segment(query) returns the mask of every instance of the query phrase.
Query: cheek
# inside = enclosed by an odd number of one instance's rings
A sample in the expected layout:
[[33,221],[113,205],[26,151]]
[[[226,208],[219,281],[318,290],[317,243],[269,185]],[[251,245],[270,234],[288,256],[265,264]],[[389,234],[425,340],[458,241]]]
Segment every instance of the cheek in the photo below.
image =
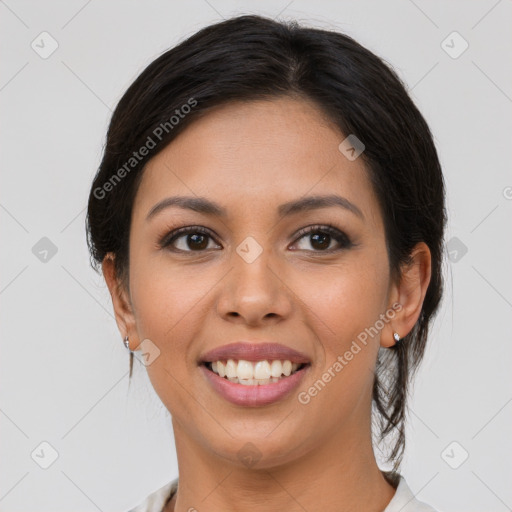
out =
[[190,395],[185,390],[182,384],[188,381],[196,368],[196,362],[190,358],[191,350],[194,340],[199,339],[199,333],[206,315],[207,291],[213,287],[218,280],[209,277],[207,273],[202,273],[199,278],[197,271],[186,267],[177,268],[168,262],[151,262],[150,257],[142,264],[134,263],[132,299],[136,315],[137,328],[140,340],[150,339],[159,349],[159,356],[145,368],[154,389],[168,409],[174,411],[181,411],[180,417],[190,414]]
[[200,324],[200,318],[204,313],[202,309],[208,291],[215,286],[216,280],[207,272],[202,272],[199,277],[197,270],[192,267],[172,265],[162,254],[157,257],[142,259],[133,258],[131,281],[132,299],[137,319],[137,326],[141,339],[148,338],[155,342],[161,349],[170,352],[178,352],[183,349],[181,341],[193,335],[192,328],[197,329]]
[[341,342],[346,336],[358,330],[372,325],[383,311],[387,290],[386,270],[384,265],[368,262],[364,255],[353,257],[351,262],[344,265],[335,266],[302,273],[298,277],[296,290],[298,295],[317,317],[325,323],[325,328],[332,334],[338,334]]
[[[301,314],[309,328],[315,335],[318,348],[317,357],[319,364],[318,372],[330,371],[343,376],[336,379],[335,387],[347,378],[342,387],[361,386],[366,380],[371,379],[379,346],[380,334],[371,329],[384,311],[388,284],[385,258],[381,262],[372,255],[370,259],[366,254],[358,253],[340,265],[314,269],[296,276],[295,283],[292,288],[304,305]],[[340,355],[342,359],[343,371],[338,366],[334,366]]]
[[362,254],[349,264],[315,272],[303,273],[297,281],[295,291],[304,304],[301,314],[305,317],[308,330],[315,334],[317,348],[317,364],[308,386],[300,389],[302,399],[309,403],[301,406],[310,413],[305,422],[311,421],[310,427],[314,428],[315,419],[327,410],[331,411],[334,428],[338,428],[351,417],[354,411],[368,411],[371,399],[376,359],[379,348],[379,335],[371,336],[365,330],[374,325],[384,311],[387,283],[384,265],[371,263]]

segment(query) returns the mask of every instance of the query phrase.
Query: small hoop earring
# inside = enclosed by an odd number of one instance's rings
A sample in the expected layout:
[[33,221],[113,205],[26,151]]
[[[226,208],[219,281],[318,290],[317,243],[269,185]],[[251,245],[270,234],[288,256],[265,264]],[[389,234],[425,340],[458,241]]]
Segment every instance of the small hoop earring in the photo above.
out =
[[123,341],[126,348],[131,351],[129,345],[129,338],[130,337],[126,336]]

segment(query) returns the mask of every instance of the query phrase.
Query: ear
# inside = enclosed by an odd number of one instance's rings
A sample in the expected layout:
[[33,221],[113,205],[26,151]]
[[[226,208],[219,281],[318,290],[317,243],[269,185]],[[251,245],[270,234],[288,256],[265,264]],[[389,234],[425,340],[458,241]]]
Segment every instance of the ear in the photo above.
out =
[[390,302],[388,306],[390,309],[395,302],[399,306],[392,309],[396,310],[395,317],[386,324],[381,334],[381,346],[388,348],[396,343],[393,336],[396,331],[402,339],[413,329],[420,315],[424,299],[431,277],[431,254],[429,248],[424,242],[419,242],[413,249],[411,253],[412,262],[402,267],[402,273],[399,283],[393,283],[390,295]]
[[123,339],[128,335],[132,350],[139,345],[138,336],[136,326],[135,317],[129,294],[124,285],[116,274],[115,269],[115,255],[112,253],[107,253],[102,262],[102,269],[105,280],[109,289],[112,300],[116,322]]

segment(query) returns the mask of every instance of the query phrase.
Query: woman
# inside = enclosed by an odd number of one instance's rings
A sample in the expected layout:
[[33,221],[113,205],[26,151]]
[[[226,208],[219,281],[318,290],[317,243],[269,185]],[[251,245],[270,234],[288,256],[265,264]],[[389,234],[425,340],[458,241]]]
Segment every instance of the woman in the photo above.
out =
[[[87,224],[89,245],[96,269],[101,267],[111,294],[117,323],[130,354],[130,377],[134,352],[146,367],[153,386],[172,416],[180,477],[150,495],[135,511],[183,511],[273,510],[409,512],[434,510],[414,497],[399,470],[405,444],[404,429],[408,383],[424,354],[429,327],[442,297],[442,241],[446,220],[444,179],[430,130],[394,72],[372,53],[344,34],[273,21],[259,16],[239,16],[205,28],[153,61],[126,91],[112,116],[102,162],[90,192]],[[388,447],[392,471],[379,470],[373,449],[380,440]]]

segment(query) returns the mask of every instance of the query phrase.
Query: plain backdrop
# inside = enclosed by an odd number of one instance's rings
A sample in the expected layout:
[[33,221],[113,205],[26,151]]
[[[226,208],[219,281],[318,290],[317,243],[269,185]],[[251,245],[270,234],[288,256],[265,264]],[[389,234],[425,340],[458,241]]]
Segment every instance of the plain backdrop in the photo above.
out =
[[512,0],[266,1],[191,0],[186,2],[102,0],[32,1],[1,0],[0,53],[1,154],[0,221],[1,225],[0,322],[0,511],[124,511],[178,475],[169,414],[152,389],[144,367],[136,359],[134,376],[128,388],[128,355],[114,321],[110,298],[102,278],[90,269],[84,229],[85,209],[90,184],[99,162],[111,111],[132,80],[159,54],[207,24],[241,13],[257,13],[345,32],[389,62],[401,76],[434,133],[446,179],[449,222],[446,236],[445,295],[410,402],[407,451],[402,471],[415,494],[443,512],[506,511],[512,508],[512,384],[511,380],[512,246],[511,216],[512,210],[512,57]]

